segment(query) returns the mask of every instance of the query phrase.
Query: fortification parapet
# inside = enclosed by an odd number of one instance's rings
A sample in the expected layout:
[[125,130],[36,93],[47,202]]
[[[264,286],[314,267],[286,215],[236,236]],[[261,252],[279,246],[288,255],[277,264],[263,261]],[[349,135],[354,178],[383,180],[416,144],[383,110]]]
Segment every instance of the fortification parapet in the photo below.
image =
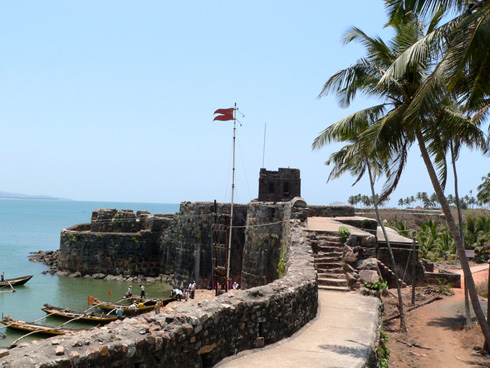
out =
[[312,253],[309,241],[300,222],[292,221],[288,231],[287,241],[289,248],[286,264],[286,276],[267,285],[228,293],[192,306],[182,303],[157,315],[151,313],[122,321],[116,321],[104,327],[40,341],[7,351],[0,359],[0,366],[12,368],[47,367],[151,367],[164,366],[170,368],[212,366],[225,357],[246,349],[254,348],[261,342],[267,345],[290,336],[315,317],[318,305],[318,291]]

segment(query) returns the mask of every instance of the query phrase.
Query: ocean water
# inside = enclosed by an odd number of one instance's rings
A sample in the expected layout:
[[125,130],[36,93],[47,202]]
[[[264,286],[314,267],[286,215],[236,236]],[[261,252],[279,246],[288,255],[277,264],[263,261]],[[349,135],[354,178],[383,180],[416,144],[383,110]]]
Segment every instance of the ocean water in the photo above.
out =
[[[16,287],[16,293],[0,293],[0,314],[26,321],[34,321],[46,315],[40,308],[46,303],[57,306],[79,310],[87,309],[88,294],[103,300],[117,301],[123,296],[129,286],[129,282],[123,282],[63,277],[41,273],[49,268],[41,263],[35,263],[28,260],[29,253],[41,250],[59,250],[60,231],[75,224],[90,222],[92,210],[102,208],[145,210],[151,213],[176,213],[180,207],[176,204],[105,202],[64,201],[48,200],[20,200],[0,199],[0,272],[5,272],[5,278],[11,278],[33,274],[33,278],[26,285]],[[146,284],[146,293],[148,297],[168,296],[171,286],[164,284]],[[23,334],[0,326],[0,346],[9,346],[11,342]],[[38,323],[56,325],[65,321],[49,316]],[[25,339],[26,342],[40,337],[33,334]],[[133,283],[133,290],[136,294],[139,290],[137,284]],[[70,327],[76,328],[85,327],[80,323]],[[0,291],[10,290],[3,287]]]

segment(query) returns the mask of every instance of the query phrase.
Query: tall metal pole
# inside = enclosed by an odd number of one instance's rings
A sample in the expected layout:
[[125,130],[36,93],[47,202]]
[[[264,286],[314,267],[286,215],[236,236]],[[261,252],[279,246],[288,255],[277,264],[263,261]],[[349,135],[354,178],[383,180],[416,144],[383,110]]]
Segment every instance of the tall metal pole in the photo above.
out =
[[234,117],[233,122],[234,120],[233,137],[233,158],[232,181],[231,199],[230,220],[229,234],[228,245],[227,269],[226,285],[224,290],[228,291],[229,285],[230,274],[231,252],[232,234],[233,224],[234,196],[234,192],[235,182],[234,184],[235,176],[235,152],[236,130],[236,104],[235,102],[234,113]]

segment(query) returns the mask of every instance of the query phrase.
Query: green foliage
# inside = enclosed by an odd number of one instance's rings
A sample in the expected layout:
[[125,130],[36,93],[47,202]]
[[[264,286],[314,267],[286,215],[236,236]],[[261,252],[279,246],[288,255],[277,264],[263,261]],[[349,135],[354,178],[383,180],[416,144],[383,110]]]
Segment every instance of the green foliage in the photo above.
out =
[[380,280],[374,283],[363,281],[364,287],[365,285],[368,289],[375,290],[386,290],[388,289],[388,285],[387,281]]
[[338,230],[338,233],[341,237],[344,242],[350,235],[350,232],[348,228],[344,226],[340,226]]
[[377,349],[378,354],[379,364],[381,368],[388,368],[389,366],[390,349],[387,347],[388,343],[388,337],[386,333],[380,330],[380,340],[379,345]]
[[285,275],[286,265],[286,252],[282,252],[282,253],[278,262],[277,269],[278,277],[281,278]]
[[[372,207],[374,204],[373,199],[371,195],[366,195],[359,194],[351,196],[348,199],[348,203],[351,205],[356,206],[359,204],[365,205],[363,206],[367,207]],[[385,198],[380,202],[379,199],[380,201],[379,195],[375,195],[375,199],[378,203],[379,206],[382,207],[386,205],[390,199],[389,197]]]
[[117,227],[122,227],[123,223],[122,221],[122,217],[120,213],[117,213],[114,217],[115,223]]
[[419,256],[433,261],[436,261],[440,259],[444,259],[446,255],[455,254],[456,249],[454,241],[448,227],[443,225],[440,225],[431,220],[420,227],[417,236],[417,241],[419,245]]
[[[419,256],[434,261],[445,259],[447,255],[449,259],[454,258],[456,249],[455,244],[449,229],[446,225],[438,224],[432,220],[422,224],[418,230],[417,241],[419,245]],[[483,217],[476,218],[472,217],[468,217],[463,225],[463,231],[465,244],[465,248],[471,250],[475,250],[475,258],[477,262],[487,262],[490,257],[490,219]],[[399,222],[396,229],[401,235],[406,236]]]
[[132,236],[134,237],[131,237],[131,241],[137,246],[139,245],[139,241],[136,237]]
[[73,245],[74,244],[77,242],[77,238],[76,237],[73,233],[69,233],[68,237],[69,243]]
[[454,295],[454,293],[451,287],[448,283],[447,280],[436,278],[437,284],[437,290],[440,294],[449,295]]

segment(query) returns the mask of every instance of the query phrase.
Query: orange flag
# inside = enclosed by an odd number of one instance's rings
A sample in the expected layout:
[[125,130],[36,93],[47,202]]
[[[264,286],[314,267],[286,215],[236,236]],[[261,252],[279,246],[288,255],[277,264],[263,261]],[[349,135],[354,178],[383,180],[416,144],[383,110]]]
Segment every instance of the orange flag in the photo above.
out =
[[94,297],[92,296],[88,296],[88,305],[93,305],[93,303]]
[[110,287],[108,292],[109,296],[112,296],[112,293]]

